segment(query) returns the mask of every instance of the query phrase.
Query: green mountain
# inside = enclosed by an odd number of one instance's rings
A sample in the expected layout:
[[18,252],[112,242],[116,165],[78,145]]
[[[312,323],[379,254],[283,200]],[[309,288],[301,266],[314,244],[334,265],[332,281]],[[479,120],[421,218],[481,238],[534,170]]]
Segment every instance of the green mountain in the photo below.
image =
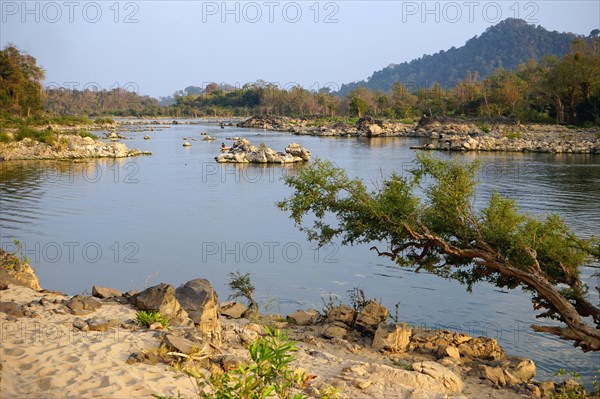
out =
[[525,20],[510,18],[490,27],[483,33],[468,40],[465,45],[459,48],[453,47],[446,51],[442,50],[437,53],[399,64],[394,64],[375,72],[367,80],[342,85],[338,94],[344,95],[360,85],[373,90],[389,91],[394,82],[401,81],[411,92],[420,87],[430,87],[432,83],[437,82],[443,86],[448,87],[465,78],[467,72],[478,73],[481,78],[486,78],[494,69],[501,68],[509,70],[533,58],[537,61],[548,55],[562,56],[568,52],[571,42],[580,37],[572,33],[551,32],[540,26],[529,25]]

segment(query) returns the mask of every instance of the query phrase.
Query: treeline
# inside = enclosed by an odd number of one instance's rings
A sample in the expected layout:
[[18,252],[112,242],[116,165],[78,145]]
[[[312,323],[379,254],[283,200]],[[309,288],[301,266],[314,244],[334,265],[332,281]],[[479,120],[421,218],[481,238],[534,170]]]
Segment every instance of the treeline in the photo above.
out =
[[394,119],[415,119],[423,116],[508,117],[521,122],[584,124],[600,124],[600,38],[591,41],[579,40],[573,43],[571,51],[561,59],[551,56],[538,63],[533,60],[519,66],[513,71],[498,69],[485,79],[481,79],[477,74],[468,74],[464,79],[448,89],[436,82],[428,87],[418,87],[406,82],[395,82],[390,91],[372,91],[364,87],[358,87],[342,98],[323,90],[316,93],[299,87],[283,90],[274,85],[264,84],[247,85],[240,89],[228,91],[220,90],[215,84],[207,86],[202,94],[175,96],[175,104],[167,108],[169,113],[176,116],[236,115],[267,114],[295,116],[318,115],[343,116],[360,116],[369,115]]
[[141,95],[123,88],[117,88],[110,90],[75,90],[64,88],[53,88],[44,90],[45,102],[45,108],[50,112],[60,115],[85,115],[94,117],[107,115],[122,116],[158,116],[163,115],[165,110],[159,106],[158,100],[150,97]]
[[261,81],[237,89],[226,85],[208,84],[205,88],[176,92],[170,105],[160,106],[158,100],[122,89],[103,91],[85,90],[81,91],[58,88],[42,91],[43,70],[36,65],[35,58],[21,53],[12,45],[0,53],[0,112],[25,116],[44,110],[58,115],[113,116],[161,116],[184,117],[219,116],[248,116],[254,114],[297,116],[319,115],[348,117],[369,115],[392,119],[417,119],[423,116],[486,117],[491,118],[508,117],[521,122],[560,123],[580,125],[600,125],[600,38],[574,41],[570,52],[562,58],[547,57],[538,63],[533,59],[512,71],[499,69],[483,80],[476,74],[469,74],[452,87],[445,87],[438,83],[425,87],[417,87],[409,82],[395,82],[390,91],[372,91],[364,87],[356,88],[343,97],[324,89],[316,92],[297,87],[286,89]]

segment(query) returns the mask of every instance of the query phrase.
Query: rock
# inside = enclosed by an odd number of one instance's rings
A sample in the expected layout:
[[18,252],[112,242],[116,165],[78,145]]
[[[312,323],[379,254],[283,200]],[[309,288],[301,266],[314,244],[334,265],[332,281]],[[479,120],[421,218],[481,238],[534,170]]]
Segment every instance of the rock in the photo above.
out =
[[369,126],[368,130],[369,136],[376,136],[380,135],[383,131],[383,130],[380,125],[374,124],[370,126]]
[[80,295],[76,295],[70,299],[66,302],[66,306],[70,309],[71,313],[75,315],[83,315],[88,314],[93,312],[102,306],[102,304],[96,300],[91,297]]
[[149,140],[152,138],[148,135],[146,135],[142,138],[144,138],[144,140]]
[[169,320],[172,325],[188,325],[193,322],[189,319],[187,312],[181,306],[177,299],[174,286],[162,283],[158,285],[154,286],[134,295],[130,299],[130,303],[140,310],[151,310],[158,311]]
[[442,384],[449,393],[461,393],[463,389],[463,382],[460,377],[450,370],[435,362],[427,361],[413,363],[412,367],[413,370],[430,376]]
[[457,346],[461,356],[466,357],[490,360],[497,360],[504,359],[506,356],[503,349],[498,345],[495,339],[484,337],[476,337],[478,338],[473,338],[466,342]]
[[122,295],[121,291],[115,289],[99,286],[94,285],[92,288],[92,295],[95,297],[103,299],[115,297],[121,297]]
[[359,378],[352,381],[352,385],[357,388],[361,390],[365,390],[366,389],[372,385],[372,381],[368,379],[364,378]]
[[213,340],[220,341],[221,329],[219,318],[219,304],[217,294],[207,279],[195,279],[189,281],[177,288],[176,293],[176,297],[183,308],[198,327],[205,338]]
[[444,345],[442,345],[438,347],[437,354],[438,358],[440,358],[449,357],[453,359],[460,360],[460,353],[458,349],[454,346]]
[[469,371],[468,375],[477,377],[480,379],[486,380],[491,383],[502,387],[506,385],[506,380],[505,375],[503,371],[500,367],[491,367],[486,365],[480,364],[475,367],[470,371]]
[[160,322],[152,322],[148,327],[149,330],[165,330],[165,326]]
[[347,331],[347,327],[344,323],[338,322],[333,323],[325,325],[323,329],[322,335],[326,338],[331,338],[329,339],[338,338],[342,338],[346,335]]
[[285,164],[310,160],[310,151],[295,143],[289,144],[284,153],[277,152],[263,145],[259,148],[251,144],[248,140],[241,138],[233,143],[229,149],[222,150],[221,154],[214,158],[218,163],[268,163]]
[[375,333],[372,345],[374,350],[379,351],[388,351],[394,353],[398,353],[405,352],[410,342],[410,339],[412,335],[412,329],[405,323],[400,324],[380,324]]
[[242,359],[236,356],[230,355],[224,355],[219,359],[219,363],[225,372],[227,372],[233,370],[237,368],[243,363]]
[[197,344],[183,337],[178,336],[171,334],[167,334],[162,338],[165,345],[171,348],[176,350],[178,352],[183,353],[188,355],[192,353],[198,346]]
[[152,353],[140,352],[133,352],[129,357],[126,362],[128,364],[142,363],[145,364],[153,365],[157,364],[159,359],[157,355]]
[[72,324],[74,328],[76,328],[79,330],[84,331],[88,331],[89,329],[89,327],[87,323],[82,319],[78,317],[76,318],[75,318]]
[[182,145],[183,147],[187,147],[191,146],[191,143],[187,142],[189,141],[184,141]]
[[508,383],[509,382],[513,382],[508,385],[513,385],[517,383],[528,382],[536,376],[536,366],[532,360],[520,357],[511,356],[505,359],[488,363],[492,367],[500,367],[504,372]]
[[320,313],[314,309],[310,309],[306,311],[302,310],[298,310],[288,315],[287,318],[289,321],[297,325],[309,325],[316,324],[320,317]]
[[354,320],[355,313],[354,309],[349,306],[345,305],[341,305],[333,308],[328,311],[326,319],[326,322],[331,323],[337,322],[341,322],[351,327]]
[[554,392],[555,388],[555,383],[552,381],[545,381],[537,383],[540,390],[541,397],[544,398],[550,398]]
[[4,284],[8,283],[28,287],[39,292],[41,289],[38,279],[34,272],[31,268],[29,264],[22,261],[16,256],[0,248],[0,282]]
[[121,324],[120,320],[113,319],[109,320],[104,318],[98,317],[94,317],[85,321],[88,326],[89,330],[94,331],[106,331],[112,328],[118,328]]
[[245,313],[248,309],[248,307],[242,303],[231,301],[227,301],[229,302],[224,302],[220,304],[220,314],[224,316],[229,318],[236,319],[242,318]]
[[374,335],[380,323],[386,323],[388,318],[388,310],[384,307],[375,301],[370,301],[358,314],[356,318],[355,326],[358,331],[372,335]]
[[25,315],[24,309],[21,306],[14,302],[0,302],[0,312],[4,313],[10,316],[17,317],[24,317]]

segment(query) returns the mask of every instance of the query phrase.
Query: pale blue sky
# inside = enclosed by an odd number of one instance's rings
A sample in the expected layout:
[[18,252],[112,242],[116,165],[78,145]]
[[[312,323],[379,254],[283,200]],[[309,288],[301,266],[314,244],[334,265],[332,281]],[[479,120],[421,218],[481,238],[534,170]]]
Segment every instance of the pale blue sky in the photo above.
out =
[[46,82],[81,88],[94,82],[105,90],[132,82],[128,88],[137,87],[140,93],[155,96],[168,95],[179,89],[212,81],[243,84],[261,79],[282,85],[296,83],[312,88],[330,83],[336,85],[366,78],[374,71],[393,63],[398,63],[455,46],[460,47],[469,39],[502,19],[517,16],[549,29],[587,35],[593,29],[600,27],[600,1],[458,1],[454,2],[388,1],[266,1],[244,2],[198,1],[83,1],[29,2],[0,0],[0,42],[2,47],[11,42],[35,57],[46,71]]

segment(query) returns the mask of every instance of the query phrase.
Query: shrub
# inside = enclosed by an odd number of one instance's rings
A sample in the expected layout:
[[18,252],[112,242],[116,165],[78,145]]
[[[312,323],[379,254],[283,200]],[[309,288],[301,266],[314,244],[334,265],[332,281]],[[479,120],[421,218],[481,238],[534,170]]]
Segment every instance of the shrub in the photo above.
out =
[[76,133],[81,137],[83,138],[85,137],[89,137],[95,140],[99,139],[98,138],[98,136],[90,132],[84,130],[80,130]]
[[50,144],[54,143],[56,140],[56,134],[49,130],[38,130],[25,126],[20,126],[14,136],[16,141],[20,141],[26,138],[29,138],[43,143]]
[[148,327],[152,324],[157,322],[161,324],[163,327],[168,328],[169,326],[168,319],[164,316],[158,311],[149,310],[151,311],[141,311],[136,314],[135,320],[138,325],[142,327]]
[[94,123],[95,122],[97,124],[114,124],[115,122],[112,118],[106,117],[102,117],[95,119]]
[[8,133],[4,131],[0,131],[0,143],[8,143],[12,141],[12,137]]

